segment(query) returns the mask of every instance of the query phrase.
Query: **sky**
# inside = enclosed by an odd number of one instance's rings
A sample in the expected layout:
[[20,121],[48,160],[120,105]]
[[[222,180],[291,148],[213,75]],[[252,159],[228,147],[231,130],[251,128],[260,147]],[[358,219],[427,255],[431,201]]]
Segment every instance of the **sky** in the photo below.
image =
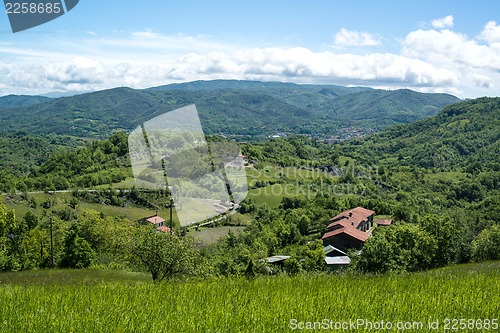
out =
[[352,86],[365,86],[383,89],[406,88],[423,92],[449,93],[464,98],[500,95],[500,1],[423,0],[417,1],[386,0],[368,1],[310,0],[194,1],[144,0],[140,1],[96,0],[81,0],[75,8],[57,19],[29,30],[13,34],[3,6],[0,15],[0,96],[11,94],[44,94],[52,92],[86,92],[122,86],[144,88],[188,81],[220,79],[238,79]]

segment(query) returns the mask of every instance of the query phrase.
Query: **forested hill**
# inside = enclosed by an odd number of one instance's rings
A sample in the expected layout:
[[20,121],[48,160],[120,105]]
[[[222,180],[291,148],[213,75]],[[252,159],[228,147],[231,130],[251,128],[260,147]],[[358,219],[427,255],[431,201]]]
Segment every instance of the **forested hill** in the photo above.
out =
[[0,109],[20,107],[23,106],[29,106],[45,102],[50,101],[50,98],[41,96],[16,95],[9,95],[0,97]]
[[490,166],[496,168],[500,168],[500,98],[481,98],[451,105],[445,108],[435,116],[421,120],[412,124],[391,127],[377,134],[367,138],[363,141],[348,143],[345,148],[360,160],[369,161],[390,165],[414,165],[429,168],[439,168],[450,169],[460,167],[482,168]]
[[318,136],[336,135],[341,127],[354,127],[368,133],[394,124],[407,123],[433,114],[445,106],[459,101],[456,97],[445,94],[425,94],[406,90],[390,91],[332,86],[301,85],[286,83],[271,83],[244,81],[208,81],[173,85],[142,90],[118,88],[68,97],[53,99],[38,104],[13,108],[0,108],[0,131],[26,131],[33,134],[64,134],[92,138],[104,138],[119,130],[129,131],[145,121],[170,110],[196,103],[206,134],[242,135],[251,137],[272,135],[281,132],[307,134]]

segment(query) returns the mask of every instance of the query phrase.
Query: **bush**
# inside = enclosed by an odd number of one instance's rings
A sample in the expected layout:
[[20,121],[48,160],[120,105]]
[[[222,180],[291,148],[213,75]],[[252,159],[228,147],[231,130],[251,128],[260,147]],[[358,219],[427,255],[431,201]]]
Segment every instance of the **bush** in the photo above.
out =
[[394,271],[416,271],[430,268],[436,255],[437,241],[426,232],[416,225],[403,223],[386,228],[381,228],[374,233],[373,237],[368,239],[363,248],[361,256],[355,259],[356,268],[362,271],[369,272],[383,273]]
[[500,225],[497,224],[485,229],[479,233],[477,237],[472,241],[473,254],[472,256],[474,261],[493,260],[500,260]]

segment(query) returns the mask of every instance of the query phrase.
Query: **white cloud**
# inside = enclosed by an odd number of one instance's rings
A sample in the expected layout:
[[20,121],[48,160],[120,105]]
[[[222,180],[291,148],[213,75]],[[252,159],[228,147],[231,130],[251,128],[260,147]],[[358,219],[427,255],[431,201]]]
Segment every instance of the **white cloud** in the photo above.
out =
[[482,75],[474,75],[473,77],[473,81],[475,86],[480,88],[493,89],[494,87],[494,85],[493,81],[490,77]]
[[452,15],[449,15],[443,18],[432,20],[432,26],[437,29],[452,28],[454,24]]
[[403,54],[407,56],[419,58],[435,64],[450,66],[458,66],[463,67],[468,70],[475,68],[482,68],[494,70],[500,70],[500,54],[499,50],[479,43],[475,40],[471,40],[467,36],[448,30],[442,30],[438,31],[434,30],[420,30],[409,33],[403,42]]
[[377,46],[381,44],[380,39],[381,41],[381,36],[365,32],[354,31],[350,31],[342,27],[341,30],[335,34],[334,41],[334,46]]
[[[208,36],[164,35],[156,32],[142,31],[129,34],[121,33],[111,37],[90,36],[78,41],[45,40],[25,47],[20,44],[0,44],[0,95],[13,93],[38,94],[54,91],[82,91],[97,90],[121,86],[143,88],[184,81],[218,79],[240,79],[285,81],[301,83],[324,83],[348,85],[359,85],[390,89],[407,88],[428,92],[446,92],[465,95],[460,97],[470,97],[494,94],[500,80],[500,67],[499,26],[493,21],[485,25],[483,32],[474,39],[450,30],[419,30],[410,32],[402,42],[400,52],[356,54],[348,53],[339,49],[321,52],[302,47],[253,47],[220,41]],[[358,45],[372,43],[363,33],[356,32],[350,41],[357,40]],[[344,37],[354,32],[342,29]],[[45,45],[55,45],[52,50]]]
[[[498,95],[498,91],[494,91],[496,82],[500,81],[500,46],[497,42],[500,37],[500,28],[493,22],[489,22],[481,33],[476,38],[472,39],[465,35],[449,30],[418,30],[409,33],[403,42],[402,55],[407,57],[416,58],[442,69],[448,70],[456,74],[460,82],[455,86],[460,86],[462,90],[467,90],[477,96],[492,95]],[[486,45],[480,41],[487,41]]]
[[479,34],[478,39],[486,42],[491,45],[494,44],[500,44],[500,26],[494,21],[489,21],[485,26],[482,32]]
[[224,78],[243,79],[280,80],[303,82],[313,82],[317,80],[350,82],[355,81],[368,85],[382,82],[403,83],[408,86],[430,86],[453,85],[458,79],[453,72],[438,68],[419,60],[397,55],[376,53],[363,56],[350,54],[338,54],[330,52],[313,52],[307,48],[257,48],[234,51],[216,51],[206,54],[192,53],[161,63],[154,63],[144,66],[135,66],[128,63],[121,63],[113,66],[91,58],[80,57],[56,62],[47,62],[37,65],[10,66],[8,78],[10,85],[18,87],[29,84],[31,89],[45,90],[70,88],[82,91],[124,85],[142,88],[177,81]]

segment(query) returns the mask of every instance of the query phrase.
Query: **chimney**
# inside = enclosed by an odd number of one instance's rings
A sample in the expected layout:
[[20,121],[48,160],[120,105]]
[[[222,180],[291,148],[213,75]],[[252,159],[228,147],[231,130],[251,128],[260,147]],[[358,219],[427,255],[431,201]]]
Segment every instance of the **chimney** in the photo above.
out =
[[349,212],[349,217],[352,217],[353,214],[351,213],[353,212]]

